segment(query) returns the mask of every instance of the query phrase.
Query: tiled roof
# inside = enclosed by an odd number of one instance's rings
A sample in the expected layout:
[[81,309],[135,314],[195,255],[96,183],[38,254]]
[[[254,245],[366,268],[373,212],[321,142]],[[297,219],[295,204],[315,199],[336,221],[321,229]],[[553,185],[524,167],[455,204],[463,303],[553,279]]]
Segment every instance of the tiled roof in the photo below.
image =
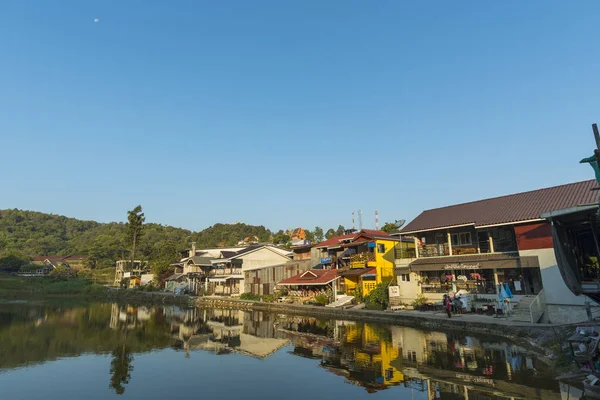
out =
[[375,238],[380,238],[385,239],[389,238],[393,239],[390,234],[382,231],[378,230],[363,229],[363,230],[350,234],[335,236],[322,242],[317,244],[315,247],[319,248],[332,246],[339,245],[341,240],[348,239],[353,239],[358,237],[362,234]]
[[317,270],[311,269],[289,278],[282,281],[277,284],[284,285],[324,285],[338,278],[338,270]]
[[368,235],[374,236],[377,237],[390,237],[390,234],[380,230],[376,230],[364,229],[360,231],[355,234],[365,233]]
[[71,255],[66,258],[66,261],[70,261],[85,260],[89,257],[85,255]]
[[335,236],[322,242],[318,243],[315,247],[319,248],[332,246],[335,245],[339,245],[340,241],[344,239],[349,239],[353,238],[356,234],[346,234],[348,235],[343,235]]
[[429,210],[423,212],[401,230],[401,233],[408,233],[440,228],[471,224],[477,226],[511,223],[540,219],[542,213],[551,211],[599,201],[600,197],[600,191],[591,191],[598,185],[594,179],[580,182],[482,200]]

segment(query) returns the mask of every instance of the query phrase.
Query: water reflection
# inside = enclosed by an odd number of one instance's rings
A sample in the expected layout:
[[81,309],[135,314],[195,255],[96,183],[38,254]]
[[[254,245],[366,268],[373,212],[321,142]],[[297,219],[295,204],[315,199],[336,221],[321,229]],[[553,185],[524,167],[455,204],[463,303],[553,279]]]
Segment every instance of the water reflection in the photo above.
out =
[[209,353],[217,356],[237,354],[258,359],[266,359],[280,351],[291,353],[292,359],[300,357],[315,360],[315,365],[325,373],[342,377],[339,382],[363,387],[366,393],[376,393],[391,388],[424,399],[561,399],[559,384],[551,378],[551,371],[524,348],[492,339],[450,333],[428,332],[405,327],[375,325],[363,323],[269,314],[253,311],[167,307],[138,307],[114,304],[100,304],[84,307],[5,304],[0,306],[0,372],[66,357],[74,357],[87,353],[110,355],[109,388],[114,394],[125,394],[134,376],[135,357],[151,350],[172,349],[190,358]]

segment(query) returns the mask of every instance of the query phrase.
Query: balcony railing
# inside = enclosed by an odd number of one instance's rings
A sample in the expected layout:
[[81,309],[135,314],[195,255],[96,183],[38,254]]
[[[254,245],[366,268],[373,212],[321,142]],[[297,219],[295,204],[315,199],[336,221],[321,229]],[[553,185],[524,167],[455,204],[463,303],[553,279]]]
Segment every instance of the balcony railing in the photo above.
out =
[[224,268],[222,269],[216,269],[212,270],[212,274],[215,275],[219,276],[230,275],[241,275],[242,273],[242,269],[240,268]]
[[424,245],[419,248],[419,257],[436,257],[449,255],[449,247],[447,243],[437,244]]
[[361,268],[366,267],[368,262],[375,262],[376,260],[375,253],[369,252],[363,252],[365,253],[352,254],[350,257],[350,267],[353,268]]
[[[429,244],[419,247],[419,257],[441,257],[450,255],[450,248],[446,242],[441,244]],[[489,247],[480,247],[479,252],[476,246],[452,246],[452,256],[458,256],[466,254],[489,253]]]
[[398,259],[416,258],[416,252],[414,248],[403,249],[395,248],[395,258]]

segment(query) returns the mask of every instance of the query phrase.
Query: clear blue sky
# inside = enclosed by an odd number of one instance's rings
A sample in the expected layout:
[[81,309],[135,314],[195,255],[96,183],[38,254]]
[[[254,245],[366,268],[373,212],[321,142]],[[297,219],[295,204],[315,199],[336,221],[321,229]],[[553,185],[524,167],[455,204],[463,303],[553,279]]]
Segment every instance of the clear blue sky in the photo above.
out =
[[279,228],[350,225],[351,212],[362,208],[365,227],[374,227],[374,210],[379,209],[380,220],[411,219],[424,209],[593,178],[590,167],[577,162],[591,154],[594,146],[590,125],[600,121],[600,1],[349,1],[343,0],[251,1],[49,1],[9,0],[0,3],[0,138],[2,171],[0,208],[21,208],[102,221],[125,220],[127,210],[141,203],[149,221],[199,230],[218,222],[245,222]]

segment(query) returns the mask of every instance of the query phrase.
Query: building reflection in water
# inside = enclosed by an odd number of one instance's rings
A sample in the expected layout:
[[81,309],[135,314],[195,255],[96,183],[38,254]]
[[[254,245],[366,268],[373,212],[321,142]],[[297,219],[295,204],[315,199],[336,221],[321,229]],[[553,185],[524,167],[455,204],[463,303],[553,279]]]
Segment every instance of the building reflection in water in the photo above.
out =
[[[4,369],[57,357],[74,356],[90,351],[112,354],[111,371],[111,385],[117,393],[122,393],[130,381],[134,355],[154,349],[170,347],[183,352],[190,358],[198,350],[220,355],[235,353],[260,359],[266,358],[278,351],[286,351],[295,356],[314,359],[317,368],[340,377],[346,383],[359,386],[372,393],[398,386],[421,394],[415,397],[431,399],[558,399],[565,393],[564,399],[579,399],[582,391],[555,381],[547,367],[524,349],[498,340],[451,333],[427,332],[406,327],[376,325],[347,321],[322,320],[314,318],[268,314],[256,311],[186,308],[174,306],[156,307],[136,307],[127,305],[107,304],[87,308],[31,310],[10,314],[11,332],[30,339],[20,342],[6,337],[3,344],[14,357],[3,361]],[[48,341],[55,341],[51,349],[62,349],[60,353],[50,354],[47,348]],[[37,335],[27,336],[34,325]],[[24,345],[29,351],[22,351]]]
[[[427,332],[406,327],[376,325],[347,321],[320,320],[315,318],[275,315],[254,311],[168,307],[161,309],[170,326],[170,334],[175,342],[174,347],[185,351],[187,356],[195,350],[209,351],[216,354],[236,353],[263,359],[290,344],[289,351],[294,355],[318,360],[318,365],[326,371],[342,377],[347,383],[363,387],[372,393],[399,385],[412,390],[427,393],[427,399],[560,399],[559,384],[551,378],[546,366],[522,348],[493,340],[483,341],[475,337],[441,332]],[[121,325],[134,326],[153,312],[147,309],[142,312],[121,306],[114,310],[111,323],[115,320]]]

